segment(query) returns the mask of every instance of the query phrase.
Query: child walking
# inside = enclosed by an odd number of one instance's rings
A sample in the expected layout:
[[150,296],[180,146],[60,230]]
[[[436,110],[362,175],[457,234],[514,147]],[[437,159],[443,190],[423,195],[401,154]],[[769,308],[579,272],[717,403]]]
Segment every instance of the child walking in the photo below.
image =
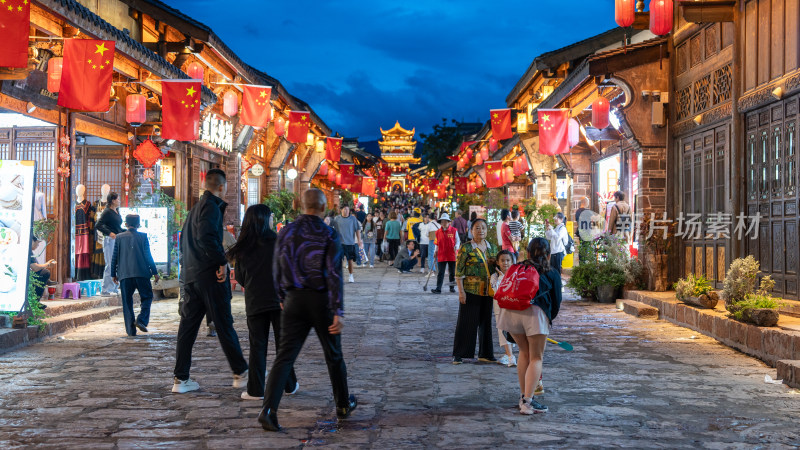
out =
[[[505,337],[503,331],[499,326],[499,322],[500,308],[496,299],[493,302],[493,308],[498,335],[499,344],[505,350],[505,355],[498,360],[498,363],[509,367],[513,367],[517,365],[516,359],[511,349],[511,345]],[[508,250],[501,250],[497,256],[497,262],[496,273],[492,274],[490,281],[493,289],[497,291],[505,273],[506,273],[513,263],[513,254]]]

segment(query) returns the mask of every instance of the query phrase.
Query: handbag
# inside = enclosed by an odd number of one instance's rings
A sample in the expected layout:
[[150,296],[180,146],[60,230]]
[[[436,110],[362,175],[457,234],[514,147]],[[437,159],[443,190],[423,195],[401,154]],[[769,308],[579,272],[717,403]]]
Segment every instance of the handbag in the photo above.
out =
[[540,277],[536,268],[528,264],[514,264],[504,276],[502,281],[498,287],[497,291],[494,295],[494,299],[498,302],[498,306],[505,309],[516,310],[525,310],[531,306],[539,291]]
[[[491,274],[490,273],[487,262],[485,256],[482,251],[478,248],[477,247],[473,247],[477,252],[486,270],[487,275]],[[489,281],[487,288],[488,292],[488,296],[494,296],[495,292]]]

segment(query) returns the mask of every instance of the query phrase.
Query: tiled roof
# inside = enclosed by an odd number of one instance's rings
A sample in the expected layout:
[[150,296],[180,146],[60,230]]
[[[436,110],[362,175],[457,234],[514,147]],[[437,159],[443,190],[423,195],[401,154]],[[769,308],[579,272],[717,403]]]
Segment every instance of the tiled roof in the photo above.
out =
[[594,61],[614,56],[631,52],[640,49],[655,47],[666,43],[668,39],[665,37],[658,37],[641,42],[613,49],[607,51],[594,54],[589,57],[589,61]]
[[[157,54],[148,49],[141,43],[134,39],[128,34],[116,28],[75,0],[36,0],[39,4],[62,16],[82,30],[101,39],[112,40],[116,41],[115,46],[119,51],[131,57],[157,75],[165,79],[188,79],[189,76]],[[202,92],[207,101],[213,103],[217,102],[217,97],[211,90],[204,86]]]

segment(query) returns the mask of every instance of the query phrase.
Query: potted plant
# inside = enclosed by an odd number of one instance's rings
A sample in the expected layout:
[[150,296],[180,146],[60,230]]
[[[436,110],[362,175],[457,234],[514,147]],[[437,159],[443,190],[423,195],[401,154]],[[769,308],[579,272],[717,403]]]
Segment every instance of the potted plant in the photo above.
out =
[[567,281],[566,286],[574,290],[577,294],[581,296],[582,301],[595,301],[597,297],[597,287],[594,281],[594,276],[596,273],[596,264],[592,262],[586,262],[588,263],[583,263],[573,268],[570,279]]
[[626,278],[624,267],[620,265],[615,261],[603,261],[597,265],[597,270],[593,279],[594,282],[597,287],[597,298],[600,303],[614,303],[618,297],[618,290],[625,284]]
[[59,222],[57,219],[42,219],[34,222],[33,229],[33,233],[36,237],[38,239],[42,241],[49,242],[56,230],[57,226]]
[[745,258],[739,258],[733,261],[726,275],[724,283],[722,296],[725,301],[726,308],[734,319],[754,324],[758,326],[775,326],[779,319],[779,312],[780,302],[769,294],[773,290],[775,283],[769,275],[762,278],[758,290],[755,287],[760,267],[759,263],[752,255]]
[[691,273],[684,279],[680,279],[675,283],[674,287],[677,299],[689,304],[705,308],[715,308],[719,300],[719,296],[712,288],[710,281],[703,276],[696,277]]

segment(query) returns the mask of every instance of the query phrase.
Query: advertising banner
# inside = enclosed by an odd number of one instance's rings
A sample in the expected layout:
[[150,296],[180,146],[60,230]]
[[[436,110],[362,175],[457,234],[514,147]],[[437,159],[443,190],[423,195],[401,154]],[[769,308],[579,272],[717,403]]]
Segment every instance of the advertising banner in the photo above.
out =
[[140,225],[139,232],[147,234],[151,253],[156,264],[164,264],[168,263],[169,249],[168,222],[169,218],[168,213],[168,208],[162,207],[151,207],[129,208],[122,207],[118,209],[123,220],[123,228],[125,228],[124,222],[125,218],[128,214],[136,214],[140,216]]
[[34,194],[35,190],[35,161],[0,160],[0,311],[21,311],[25,305],[31,252],[31,242]]

